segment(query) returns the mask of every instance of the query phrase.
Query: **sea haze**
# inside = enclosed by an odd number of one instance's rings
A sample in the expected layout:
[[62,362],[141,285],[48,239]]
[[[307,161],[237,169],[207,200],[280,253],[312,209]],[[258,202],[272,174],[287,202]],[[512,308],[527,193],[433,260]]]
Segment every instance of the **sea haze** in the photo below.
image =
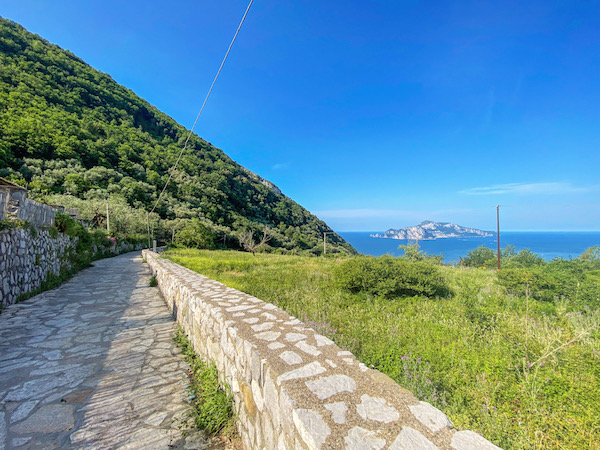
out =
[[[499,236],[502,249],[508,244],[516,246],[517,251],[526,248],[548,260],[556,258],[575,258],[588,248],[600,244],[600,232],[504,232]],[[420,249],[428,254],[437,255],[443,253],[445,263],[456,263],[470,251],[481,245],[496,249],[497,243],[496,237],[478,238],[451,238],[423,241],[419,241]],[[406,244],[408,240],[373,238],[369,235],[376,232],[340,232],[339,234],[353,246],[358,252],[368,255],[378,256],[388,254],[395,256],[401,256],[404,252],[398,249],[399,245]]]

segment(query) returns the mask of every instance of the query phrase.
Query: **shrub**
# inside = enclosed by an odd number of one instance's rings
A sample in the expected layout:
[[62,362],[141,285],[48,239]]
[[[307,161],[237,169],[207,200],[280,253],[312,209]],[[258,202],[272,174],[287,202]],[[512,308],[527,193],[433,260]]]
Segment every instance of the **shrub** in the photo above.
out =
[[54,239],[55,239],[58,237],[59,231],[57,227],[55,226],[51,226],[48,230],[49,236]]
[[178,232],[175,237],[175,242],[179,245],[186,247],[204,249],[214,249],[214,243],[215,235],[209,228],[197,219],[193,219],[192,221],[187,222],[183,229]]
[[497,254],[493,250],[489,248],[484,245],[481,245],[473,250],[468,252],[466,257],[460,257],[460,265],[467,267],[495,267],[497,260]]
[[27,229],[31,228],[29,222],[18,219],[17,220],[5,219],[1,221],[0,222],[0,231],[8,229],[16,229],[18,228],[23,229]]
[[78,238],[77,247],[77,251],[80,252],[89,249],[92,241],[92,235],[86,230],[82,224],[68,215],[57,212],[55,218],[55,225],[59,231],[70,236]]
[[437,255],[429,255],[424,252],[420,250],[420,246],[417,244],[412,244],[408,243],[405,245],[399,245],[397,249],[404,250],[404,254],[398,258],[410,261],[428,261],[432,263],[441,264],[443,260],[443,254]]
[[528,270],[507,268],[498,272],[498,282],[501,286],[505,287],[508,293],[515,296],[525,296],[528,289],[531,296],[539,300],[550,301],[554,298],[556,291],[556,280],[550,275],[539,269],[532,269]]
[[505,266],[512,268],[528,268],[539,267],[545,265],[546,261],[541,257],[534,253],[529,249],[523,249],[506,259]]
[[388,298],[402,296],[444,297],[450,295],[450,290],[439,269],[430,263],[419,261],[415,262],[397,259],[387,255],[376,258],[370,257],[357,257],[344,261],[337,266],[334,272],[335,279],[338,286],[353,293],[361,292]]

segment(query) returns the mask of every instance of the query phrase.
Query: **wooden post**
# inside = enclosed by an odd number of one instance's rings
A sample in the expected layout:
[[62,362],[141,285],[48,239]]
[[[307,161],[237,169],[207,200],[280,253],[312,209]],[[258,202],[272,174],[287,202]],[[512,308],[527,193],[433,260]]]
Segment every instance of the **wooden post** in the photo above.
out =
[[110,234],[110,229],[109,214],[108,201],[106,204],[106,209],[107,227],[107,233]]

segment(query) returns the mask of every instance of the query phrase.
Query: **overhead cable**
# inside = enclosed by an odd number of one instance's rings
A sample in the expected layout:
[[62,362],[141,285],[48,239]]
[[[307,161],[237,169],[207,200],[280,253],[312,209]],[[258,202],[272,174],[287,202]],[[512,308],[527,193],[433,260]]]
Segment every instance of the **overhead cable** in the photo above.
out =
[[242,18],[239,25],[216,74],[199,112],[181,150],[175,163],[172,168],[168,178],[154,205],[154,206],[150,212],[151,213],[155,210],[167,187],[186,148],[204,108],[216,82],[226,61],[235,41],[244,22],[254,0],[250,0],[250,1]]

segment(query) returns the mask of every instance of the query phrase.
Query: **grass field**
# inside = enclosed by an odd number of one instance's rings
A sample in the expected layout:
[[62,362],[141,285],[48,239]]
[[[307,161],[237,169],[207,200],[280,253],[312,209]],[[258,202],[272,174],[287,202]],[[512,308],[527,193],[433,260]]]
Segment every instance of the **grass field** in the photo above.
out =
[[421,399],[431,403],[443,410],[457,427],[476,431],[503,448],[600,448],[600,313],[587,308],[573,308],[567,300],[539,301],[526,294],[520,297],[508,295],[492,270],[439,266],[441,274],[453,294],[445,298],[408,297],[386,298],[362,292],[351,293],[338,284],[336,268],[345,261],[326,258],[241,253],[233,251],[213,251],[172,249],[164,254],[173,261],[280,307],[351,351],[363,362],[386,373]]

